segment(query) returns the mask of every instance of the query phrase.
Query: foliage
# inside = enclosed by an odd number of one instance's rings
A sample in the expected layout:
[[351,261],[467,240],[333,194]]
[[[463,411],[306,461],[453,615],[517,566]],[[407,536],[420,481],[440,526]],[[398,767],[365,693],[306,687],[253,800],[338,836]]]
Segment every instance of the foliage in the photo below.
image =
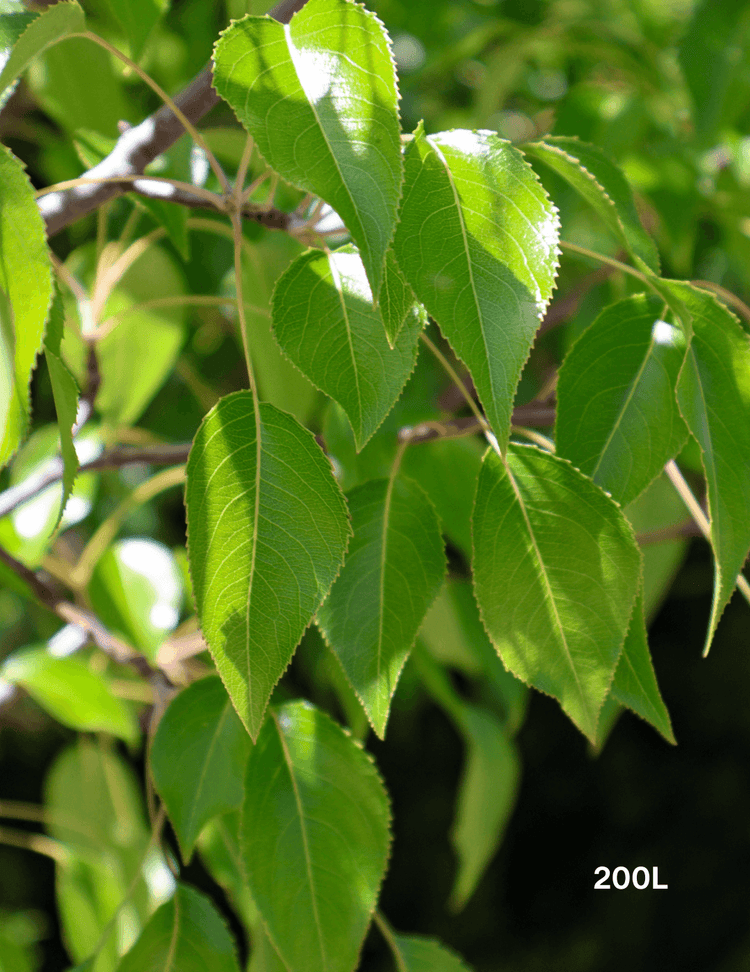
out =
[[[349,972],[358,967],[369,928],[377,929],[399,972],[467,969],[465,961],[440,941],[394,931],[376,905],[390,856],[392,810],[386,788],[365,745],[370,727],[384,743],[418,685],[450,718],[466,749],[451,838],[458,859],[450,908],[468,907],[511,818],[521,770],[517,742],[531,688],[552,696],[597,752],[624,706],[676,742],[649,653],[647,625],[679,568],[686,536],[703,533],[715,558],[715,583],[705,654],[736,586],[750,600],[742,569],[750,548],[750,310],[722,284],[748,289],[748,140],[739,135],[750,102],[745,59],[725,57],[737,4],[636,5],[629,17],[592,6],[578,21],[554,0],[503,13],[466,0],[459,23],[450,21],[451,4],[409,5],[329,0],[279,4],[265,17],[253,2],[194,0],[173,13],[162,0],[63,0],[41,11],[18,0],[0,0],[0,128],[9,146],[0,149],[0,624],[5,628],[0,705],[34,704],[76,735],[46,778],[46,836],[13,838],[55,858],[60,922],[70,960],[79,970],[238,969],[249,939],[248,972]],[[229,901],[236,928],[224,921],[227,906],[192,888],[181,873],[195,854]],[[211,37],[213,93],[204,74],[193,96],[172,99]],[[33,935],[27,944],[10,939],[0,970],[33,968]],[[713,251],[694,231],[707,212],[721,229],[723,249]],[[707,90],[704,30],[720,56],[720,79]],[[596,78],[601,58],[610,60],[617,84]],[[146,766],[142,787],[130,763],[141,752]],[[95,91],[81,53],[99,67]],[[210,123],[195,124],[220,100]],[[167,819],[177,844],[161,837]]]

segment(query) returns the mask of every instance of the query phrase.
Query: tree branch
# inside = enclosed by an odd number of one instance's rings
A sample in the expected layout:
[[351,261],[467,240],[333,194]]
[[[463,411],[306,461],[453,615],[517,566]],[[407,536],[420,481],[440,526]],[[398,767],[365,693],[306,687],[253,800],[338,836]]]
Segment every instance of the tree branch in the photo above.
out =
[[[106,451],[94,459],[82,464],[79,468],[79,473],[105,469],[114,469],[133,464],[168,465],[179,465],[187,461],[191,443],[173,445],[163,445],[148,447],[116,447]],[[15,486],[8,489],[0,495],[0,518],[10,513],[24,503],[31,499],[47,487],[61,480],[63,475],[63,463],[61,457],[55,457],[37,473]]]
[[[163,106],[137,126],[129,129],[121,135],[111,153],[100,163],[84,174],[90,178],[109,178],[142,174],[147,166],[176,142],[184,132],[184,126],[168,107]],[[85,185],[43,196],[37,201],[46,224],[47,234],[50,238],[72,223],[98,208],[105,202],[132,190],[132,184],[112,182],[95,185]],[[221,99],[212,86],[212,68],[208,64],[182,92],[174,98],[175,104],[193,125],[206,115]],[[306,0],[281,0],[268,14],[281,23],[288,23],[294,13],[303,7]],[[274,219],[267,212],[263,219]],[[248,213],[249,218],[258,218],[256,214]],[[191,200],[190,206],[197,204]]]

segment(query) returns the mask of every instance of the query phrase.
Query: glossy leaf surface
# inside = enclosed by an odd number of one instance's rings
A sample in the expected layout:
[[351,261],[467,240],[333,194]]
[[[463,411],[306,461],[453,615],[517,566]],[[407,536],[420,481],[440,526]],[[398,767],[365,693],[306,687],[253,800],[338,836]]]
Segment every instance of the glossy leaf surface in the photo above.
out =
[[23,71],[34,57],[69,34],[86,30],[84,11],[74,0],[57,3],[29,22],[25,29],[16,40],[11,52],[0,73],[0,97],[5,90]]
[[273,296],[273,330],[281,348],[310,381],[342,406],[353,429],[358,450],[362,448],[381,423],[401,392],[415,365],[418,335],[424,324],[416,314],[410,315],[401,328],[394,347],[389,346],[382,315],[372,304],[372,296],[363,265],[355,248],[347,246],[328,254],[313,249],[299,257],[279,280]]
[[699,444],[706,478],[708,507],[711,524],[711,542],[716,560],[713,602],[704,652],[709,650],[718,621],[734,590],[736,578],[750,550],[750,364],[750,341],[735,317],[711,295],[687,283],[669,282],[668,287],[686,306],[692,318],[693,336],[678,385],[678,402],[685,421]]
[[685,444],[688,432],[677,406],[675,394],[679,372],[685,357],[686,343],[680,331],[660,318],[665,303],[656,296],[640,295],[623,299],[604,310],[575,343],[559,372],[556,435],[557,453],[571,462],[624,505],[641,493]]
[[17,450],[26,432],[29,419],[29,384],[36,357],[42,345],[47,314],[52,297],[51,265],[47,249],[45,228],[35,200],[33,190],[22,165],[6,148],[0,146],[0,469]]
[[653,725],[670,743],[676,744],[669,715],[659,690],[650,655],[644,617],[642,595],[638,595],[630,626],[615,673],[611,691],[613,698]]
[[524,151],[548,165],[568,182],[585,201],[589,203],[640,267],[657,275],[660,271],[659,256],[654,242],[643,228],[634,202],[632,190],[623,173],[600,147],[570,137],[550,136],[539,142],[524,145]]
[[387,795],[369,756],[329,717],[305,703],[294,702],[272,711],[248,760],[242,823],[243,850],[249,886],[272,942],[290,972],[350,972],[357,964],[358,954],[375,904],[388,857],[390,815]]
[[455,131],[426,136],[420,126],[405,151],[405,189],[393,248],[400,267],[416,294],[470,372],[486,414],[503,450],[507,444],[514,396],[522,370],[553,289],[557,263],[558,213],[518,149],[490,132]]
[[224,921],[208,898],[188,885],[180,884],[171,899],[160,907],[153,915],[136,943],[123,958],[118,967],[118,972],[207,972],[239,972],[235,946]]
[[631,530],[618,506],[568,462],[530,446],[512,446],[506,466],[494,452],[487,452],[479,479],[473,520],[475,589],[483,621],[506,667],[522,680],[558,699],[566,713],[593,743],[596,738],[597,716],[609,689],[628,627],[640,576],[640,555]]
[[412,481],[398,475],[391,479],[370,482],[352,491],[348,497],[354,533],[343,568],[330,593],[317,615],[319,627],[338,658],[350,682],[361,701],[377,734],[383,739],[393,694],[403,666],[427,611],[442,585],[446,563],[439,522],[434,507],[422,489]]
[[160,722],[151,747],[151,767],[156,787],[167,809],[185,860],[189,860],[201,829],[211,818],[239,808],[243,799],[242,781],[251,744],[246,732],[235,711],[220,679],[211,677],[200,680],[182,691],[171,703]]
[[138,739],[139,731],[134,712],[121,700],[114,695],[107,679],[101,674],[97,673],[76,657],[57,658],[51,655],[44,646],[17,651],[8,657],[0,669],[0,677],[10,682],[23,686],[35,700],[55,718],[63,724],[80,731],[91,732],[107,732],[134,744]]
[[220,95],[227,100],[271,167],[287,181],[324,199],[340,215],[358,246],[374,296],[380,292],[385,254],[393,234],[403,177],[395,70],[386,33],[377,17],[359,5],[341,0],[310,0],[285,26],[267,18],[247,17],[229,27],[220,37],[214,53],[214,83]]
[[256,414],[250,392],[237,392],[222,399],[206,416],[194,440],[187,467],[186,503],[188,526],[188,553],[193,587],[202,629],[233,703],[252,738],[257,738],[270,694],[286,668],[303,633],[327,593],[342,563],[350,531],[345,501],[333,478],[331,467],[312,436],[291,417],[264,403]]

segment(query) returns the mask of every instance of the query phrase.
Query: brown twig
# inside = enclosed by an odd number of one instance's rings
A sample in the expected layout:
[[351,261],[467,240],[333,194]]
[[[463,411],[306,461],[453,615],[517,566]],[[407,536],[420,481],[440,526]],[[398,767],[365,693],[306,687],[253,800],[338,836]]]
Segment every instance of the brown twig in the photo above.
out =
[[[173,145],[184,132],[183,124],[168,107],[162,106],[140,124],[123,132],[112,151],[105,159],[85,174],[89,178],[109,178],[142,174],[148,165]],[[38,204],[46,223],[47,234],[50,238],[72,223],[98,208],[105,202],[132,190],[131,183],[110,182],[97,185],[80,186],[41,197]],[[212,84],[211,66],[207,65],[174,100],[175,105],[191,123],[195,124],[221,101]],[[294,13],[303,7],[306,0],[281,0],[268,14],[281,23],[288,23]],[[272,211],[248,216],[269,225],[281,217]]]
[[[178,465],[186,462],[190,448],[190,443],[184,444],[150,446],[137,448],[118,446],[104,452],[100,456],[80,465],[79,473],[108,469],[113,469],[135,464],[164,465]],[[4,491],[0,496],[0,518],[5,516],[49,486],[61,480],[63,475],[63,463],[61,457],[54,457],[44,468],[21,483]]]

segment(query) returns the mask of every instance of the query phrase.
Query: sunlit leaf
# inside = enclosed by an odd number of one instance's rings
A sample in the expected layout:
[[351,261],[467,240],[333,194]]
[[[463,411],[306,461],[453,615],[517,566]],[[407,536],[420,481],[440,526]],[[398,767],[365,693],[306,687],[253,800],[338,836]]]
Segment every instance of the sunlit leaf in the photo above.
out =
[[445,556],[438,518],[428,497],[416,483],[400,476],[387,480],[379,480],[357,487],[348,497],[354,533],[343,568],[318,614],[318,623],[362,703],[377,734],[383,739],[393,694],[402,669],[428,608],[442,585],[446,567]]
[[393,233],[403,177],[395,70],[386,34],[378,18],[361,6],[344,0],[310,0],[285,26],[269,18],[247,17],[231,25],[220,37],[214,53],[214,81],[217,91],[230,104],[270,166],[291,183],[324,199],[340,215],[358,246],[375,298],[380,291],[385,255]]
[[638,595],[630,626],[616,670],[611,690],[612,695],[617,702],[626,706],[654,726],[670,743],[675,744],[670,718],[658,688],[649,650],[644,617],[642,596]]
[[185,884],[179,884],[173,897],[154,913],[135,944],[123,958],[118,967],[118,972],[205,972],[239,972],[235,946],[226,925],[209,898]]
[[588,738],[595,742],[599,710],[608,691],[628,628],[640,576],[640,555],[630,528],[618,506],[570,464],[533,446],[512,446],[505,464],[493,450],[487,453],[480,473],[473,521],[475,591],[485,625],[506,667],[525,682],[557,698],[566,713]]
[[240,807],[243,798],[242,781],[251,742],[219,678],[206,678],[195,683],[176,696],[160,721],[151,749],[151,767],[156,787],[166,807],[186,862],[190,859],[198,836],[205,823],[214,817]]
[[658,252],[653,241],[643,228],[634,202],[631,188],[622,172],[601,148],[572,137],[550,136],[542,141],[523,145],[524,151],[542,161],[563,177],[596,212],[642,269],[658,274],[660,269]]
[[[12,50],[0,73],[0,97],[5,90],[23,71],[32,59],[44,50],[72,33],[84,31],[86,27],[84,12],[75,0],[66,0],[55,4],[47,9],[40,15],[29,20],[25,29],[15,40]],[[3,20],[8,15],[3,9]]]
[[350,530],[344,499],[333,478],[331,467],[311,434],[289,416],[264,403],[256,413],[250,392],[239,392],[223,398],[207,415],[195,438],[188,463],[186,497],[190,570],[202,630],[230,696],[251,737],[257,738],[270,694],[286,668],[311,618],[327,594],[342,563]]
[[56,658],[51,655],[44,646],[17,651],[8,656],[0,669],[0,676],[11,683],[22,685],[32,697],[58,721],[80,731],[107,732],[133,743],[139,738],[139,729],[133,711],[114,695],[108,680],[101,674],[94,671],[80,659],[73,657]]
[[272,711],[249,758],[245,786],[246,797],[242,815],[242,844],[249,886],[272,942],[290,972],[306,972],[313,969],[329,972],[352,972],[375,905],[388,854],[390,813],[387,794],[369,756],[331,718],[307,704],[294,702]]
[[407,147],[405,185],[394,249],[401,270],[417,296],[470,371],[485,412],[503,450],[508,442],[513,401],[520,375],[553,289],[557,262],[558,216],[533,171],[515,147],[490,132],[452,131],[426,137],[420,125]]
[[384,276],[380,294],[379,306],[390,347],[394,347],[402,327],[410,313],[420,314],[420,309],[416,307],[414,293],[404,277],[397,262],[392,248],[389,248],[386,257]]
[[678,385],[678,402],[685,421],[699,444],[706,478],[708,507],[711,524],[711,542],[716,561],[713,603],[705,645],[705,653],[709,650],[718,622],[734,590],[736,578],[750,550],[750,469],[750,340],[734,316],[712,295],[689,284],[670,281],[667,285],[687,307],[692,318],[693,336]]
[[35,200],[33,190],[22,165],[6,148],[0,146],[0,469],[17,450],[27,430],[30,410],[29,385],[37,354],[41,349],[48,309],[52,298],[51,266],[47,248],[45,228]]
[[273,330],[281,348],[310,381],[340,404],[349,418],[357,445],[360,450],[381,423],[401,392],[414,367],[418,336],[424,322],[414,313],[403,323],[394,347],[389,347],[381,312],[372,306],[372,296],[363,265],[355,248],[346,246],[331,253],[311,250],[299,257],[279,280],[273,295]]
[[686,344],[681,331],[661,319],[665,303],[656,296],[639,295],[623,299],[605,309],[574,344],[559,372],[556,430],[557,453],[566,458],[622,504],[630,503],[661,471],[683,446],[689,434],[677,406],[675,394],[679,372],[685,357]]

